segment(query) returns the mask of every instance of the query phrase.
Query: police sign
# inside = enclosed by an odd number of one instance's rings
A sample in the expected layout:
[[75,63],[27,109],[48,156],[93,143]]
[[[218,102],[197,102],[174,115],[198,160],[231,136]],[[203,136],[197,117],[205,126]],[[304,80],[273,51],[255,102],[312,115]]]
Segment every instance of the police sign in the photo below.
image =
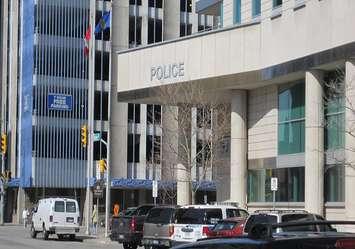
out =
[[71,111],[72,109],[72,105],[73,101],[72,99],[72,95],[63,94],[59,94],[49,93],[47,98],[48,108],[50,110]]

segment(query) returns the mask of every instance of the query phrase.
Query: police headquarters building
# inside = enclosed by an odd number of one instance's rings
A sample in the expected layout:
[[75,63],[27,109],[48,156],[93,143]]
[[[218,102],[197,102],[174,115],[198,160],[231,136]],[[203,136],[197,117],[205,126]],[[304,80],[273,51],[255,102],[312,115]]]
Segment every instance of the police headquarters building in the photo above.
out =
[[304,208],[309,211],[324,214],[331,219],[355,219],[355,200],[353,192],[355,185],[354,153],[355,139],[353,135],[355,94],[352,89],[355,84],[355,33],[353,29],[355,5],[354,0],[291,0],[287,1],[277,0],[215,0],[209,1],[201,0],[196,3],[196,12],[222,15],[223,27],[216,30],[164,42],[117,52],[112,66],[117,85],[118,102],[158,103],[161,97],[155,89],[159,87],[177,87],[183,84],[202,86],[205,91],[221,94],[220,101],[230,104],[230,153],[225,173],[216,180],[217,190],[217,201],[234,201],[252,209],[272,207],[271,178],[278,177],[278,190],[276,194],[276,206],[281,208]]

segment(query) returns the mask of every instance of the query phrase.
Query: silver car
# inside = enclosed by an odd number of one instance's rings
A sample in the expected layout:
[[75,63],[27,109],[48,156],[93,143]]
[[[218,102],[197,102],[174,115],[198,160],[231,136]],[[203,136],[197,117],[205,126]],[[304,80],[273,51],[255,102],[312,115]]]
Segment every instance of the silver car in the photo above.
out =
[[151,209],[148,214],[145,220],[143,230],[143,238],[142,243],[146,249],[166,247],[171,247],[171,239],[174,232],[174,220],[175,212],[177,208],[176,206],[162,206],[156,207]]

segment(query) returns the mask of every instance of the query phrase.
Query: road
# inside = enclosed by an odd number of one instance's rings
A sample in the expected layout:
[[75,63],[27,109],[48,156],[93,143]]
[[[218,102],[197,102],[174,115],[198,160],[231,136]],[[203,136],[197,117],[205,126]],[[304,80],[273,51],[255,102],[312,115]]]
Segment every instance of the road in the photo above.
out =
[[96,238],[80,233],[75,241],[65,240],[58,240],[56,235],[50,235],[49,240],[47,241],[43,240],[42,234],[38,234],[37,239],[33,239],[30,237],[29,230],[22,227],[23,226],[9,225],[0,226],[0,249],[60,249],[64,248],[69,249],[95,249],[100,248],[111,249],[123,249],[122,245],[111,241],[102,237]]

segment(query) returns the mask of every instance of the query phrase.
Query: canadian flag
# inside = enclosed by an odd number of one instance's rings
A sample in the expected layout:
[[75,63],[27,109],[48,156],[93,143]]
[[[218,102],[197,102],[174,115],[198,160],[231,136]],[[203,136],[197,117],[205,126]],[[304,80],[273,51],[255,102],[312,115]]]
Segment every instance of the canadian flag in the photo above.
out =
[[84,40],[85,45],[84,46],[84,55],[87,56],[89,55],[89,44],[91,37],[91,27],[90,24],[85,33]]

